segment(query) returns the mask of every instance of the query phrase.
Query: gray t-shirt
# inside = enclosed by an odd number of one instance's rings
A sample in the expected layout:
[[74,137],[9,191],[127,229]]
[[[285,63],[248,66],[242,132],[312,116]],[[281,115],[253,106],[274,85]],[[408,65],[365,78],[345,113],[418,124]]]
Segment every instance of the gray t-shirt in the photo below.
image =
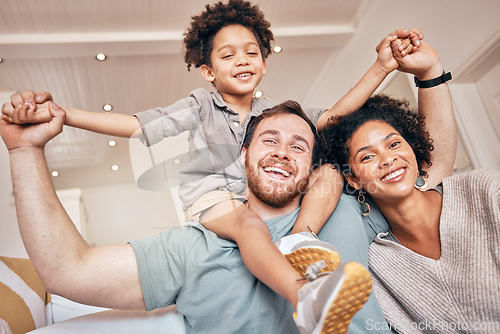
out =
[[[204,194],[216,190],[226,190],[238,194],[244,193],[245,187],[245,174],[244,169],[239,160],[240,145],[244,135],[247,123],[250,117],[258,115],[277,104],[276,102],[266,98],[254,98],[251,107],[251,112],[240,125],[239,115],[228,107],[219,92],[210,92],[201,88],[191,92],[189,96],[166,108],[155,108],[135,114],[141,125],[144,135],[145,144],[149,146],[159,142],[166,137],[175,136],[189,130],[189,145],[187,163],[180,172],[180,179],[179,194],[185,210]],[[315,125],[324,109],[312,109],[304,111]]]
[[[136,255],[141,285],[147,310],[151,310],[175,304],[179,312],[184,316],[187,333],[297,333],[298,331],[292,318],[293,308],[288,302],[255,278],[246,268],[242,260],[236,243],[219,238],[199,224],[192,224],[187,228],[170,230],[155,237],[131,242]],[[369,239],[359,210],[359,204],[354,197],[343,194],[334,212],[318,235],[320,239],[333,244],[338,250],[341,256],[342,262],[355,261],[367,266],[368,260]],[[373,293],[365,305],[355,316],[349,328],[349,333],[384,332],[385,319]],[[290,233],[298,214],[298,210],[288,215],[271,219],[266,221],[274,242]],[[376,232],[387,231],[387,225],[374,225]]]

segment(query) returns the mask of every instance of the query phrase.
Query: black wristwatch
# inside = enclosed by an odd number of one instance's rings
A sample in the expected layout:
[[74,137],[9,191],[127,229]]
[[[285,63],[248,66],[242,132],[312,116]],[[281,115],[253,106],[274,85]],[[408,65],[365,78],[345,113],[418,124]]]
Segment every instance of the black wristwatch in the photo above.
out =
[[416,87],[423,88],[429,88],[437,86],[448,81],[452,79],[451,72],[449,72],[445,73],[444,70],[442,75],[436,78],[428,80],[421,81],[416,78],[418,77],[414,77],[414,80]]

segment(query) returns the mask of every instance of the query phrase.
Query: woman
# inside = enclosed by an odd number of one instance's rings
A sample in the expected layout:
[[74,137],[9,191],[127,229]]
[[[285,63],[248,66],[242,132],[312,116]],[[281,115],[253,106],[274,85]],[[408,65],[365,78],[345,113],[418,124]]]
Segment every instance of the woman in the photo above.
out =
[[500,332],[500,171],[482,169],[444,178],[441,185],[434,189],[423,191],[418,189],[428,175],[426,171],[432,164],[431,159],[432,143],[422,117],[409,110],[406,102],[392,99],[386,96],[372,97],[358,112],[337,119],[334,127],[323,132],[327,147],[326,157],[329,162],[335,162],[343,172],[350,187],[354,188],[364,214],[369,214],[369,208],[363,199],[366,194],[370,195],[390,224],[391,232],[379,234],[370,247],[370,267],[373,277],[376,296],[392,329],[402,333],[429,332]]

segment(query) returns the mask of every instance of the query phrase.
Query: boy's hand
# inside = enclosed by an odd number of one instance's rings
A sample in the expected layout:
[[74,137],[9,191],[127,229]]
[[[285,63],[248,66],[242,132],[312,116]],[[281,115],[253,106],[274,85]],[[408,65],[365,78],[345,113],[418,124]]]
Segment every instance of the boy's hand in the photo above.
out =
[[43,148],[48,141],[57,135],[62,131],[65,118],[65,111],[52,102],[51,101],[48,110],[52,120],[41,124],[25,125],[20,125],[0,120],[0,133],[9,151],[20,148]]
[[395,58],[393,54],[395,51],[398,52],[398,56],[404,57],[406,55],[416,51],[421,44],[420,40],[423,39],[423,35],[419,30],[415,29],[408,30],[402,29],[397,29],[386,37],[377,45],[376,50],[378,54],[377,62],[379,63],[385,73],[389,73],[396,69],[401,65],[399,63]]
[[11,96],[11,100],[3,105],[1,119],[6,122],[15,124],[38,123],[43,123],[51,120],[52,116],[44,104],[45,108],[40,108],[39,104],[49,101],[53,101],[51,94],[47,92],[41,91],[36,94],[31,90],[27,90],[20,93],[16,93]]

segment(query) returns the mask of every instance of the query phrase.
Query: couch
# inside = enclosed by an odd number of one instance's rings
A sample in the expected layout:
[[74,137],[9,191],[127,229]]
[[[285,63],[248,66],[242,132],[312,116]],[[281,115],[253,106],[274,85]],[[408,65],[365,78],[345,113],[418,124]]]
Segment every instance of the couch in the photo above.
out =
[[174,306],[149,312],[143,311],[113,310],[80,304],[56,295],[51,295],[46,291],[31,262],[27,259],[0,257],[0,334],[34,333],[38,334],[53,333],[161,333],[185,334],[185,330],[182,316],[176,310]]

